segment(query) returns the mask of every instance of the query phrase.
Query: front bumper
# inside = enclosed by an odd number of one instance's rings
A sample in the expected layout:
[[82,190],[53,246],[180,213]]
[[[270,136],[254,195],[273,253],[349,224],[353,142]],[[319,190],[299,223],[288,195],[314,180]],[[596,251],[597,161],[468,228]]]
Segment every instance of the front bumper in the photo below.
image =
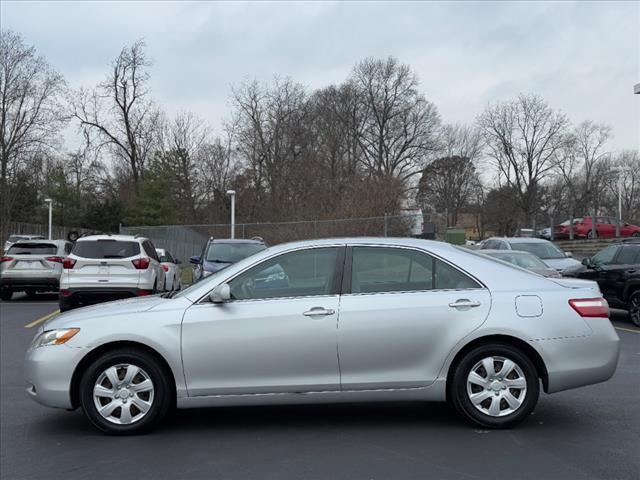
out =
[[40,277],[35,276],[33,277],[26,276],[14,277],[1,276],[0,279],[0,287],[8,289],[12,291],[22,291],[26,289],[33,289],[41,291],[57,291],[59,287],[59,277],[46,277],[48,276]]
[[79,362],[87,352],[86,348],[71,347],[64,345],[53,345],[36,348],[30,348],[27,352],[24,367],[25,379],[27,383],[27,392],[32,399],[41,404],[46,406],[65,409],[72,409],[70,390],[72,375]]
[[618,360],[620,347],[620,340],[612,324],[608,319],[600,318],[584,318],[592,331],[592,335],[566,338],[541,339],[533,341],[534,345],[542,355],[546,365],[548,376],[548,383],[547,394],[587,385],[603,382],[611,378],[615,372]]

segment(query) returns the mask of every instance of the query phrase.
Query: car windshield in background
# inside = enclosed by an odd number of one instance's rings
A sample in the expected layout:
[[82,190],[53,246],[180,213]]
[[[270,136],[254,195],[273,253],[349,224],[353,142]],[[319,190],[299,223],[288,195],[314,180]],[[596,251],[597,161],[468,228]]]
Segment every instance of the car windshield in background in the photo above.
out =
[[208,249],[205,259],[210,262],[233,263],[243,259],[266,249],[265,244],[253,243],[211,243]]
[[55,244],[31,243],[22,243],[11,246],[7,252],[7,254],[22,255],[49,255],[56,254],[57,248]]
[[511,243],[511,248],[514,250],[523,251],[531,253],[542,259],[553,259],[566,258],[562,251],[550,243],[532,243],[521,243]]
[[534,255],[530,254],[522,254],[505,252],[505,253],[499,252],[501,253],[490,253],[486,254],[526,269],[533,268],[538,268],[543,269],[548,268],[539,258]]
[[173,263],[173,260],[169,257],[166,255],[160,255],[159,258],[161,263]]
[[80,241],[76,243],[72,251],[73,254],[79,257],[86,258],[104,259],[113,258],[127,258],[140,254],[140,245],[136,242],[128,241],[106,240],[98,240],[96,241]]

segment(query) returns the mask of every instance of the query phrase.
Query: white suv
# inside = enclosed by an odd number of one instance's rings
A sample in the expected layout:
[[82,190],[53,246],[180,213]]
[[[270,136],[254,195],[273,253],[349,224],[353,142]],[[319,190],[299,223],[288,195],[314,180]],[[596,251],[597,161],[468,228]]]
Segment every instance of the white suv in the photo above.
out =
[[63,260],[63,272],[60,278],[59,307],[62,312],[78,306],[123,298],[153,294],[164,289],[164,273],[155,249],[150,240],[146,238],[122,235],[93,235],[78,238],[69,256]]

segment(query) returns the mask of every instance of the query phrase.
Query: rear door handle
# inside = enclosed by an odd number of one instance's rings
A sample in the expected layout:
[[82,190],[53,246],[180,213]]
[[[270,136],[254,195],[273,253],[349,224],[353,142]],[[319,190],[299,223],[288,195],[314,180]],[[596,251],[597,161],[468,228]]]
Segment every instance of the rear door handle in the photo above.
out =
[[326,309],[322,307],[314,307],[309,310],[304,312],[303,311],[303,315],[312,317],[315,316],[329,316],[335,314],[335,310],[331,309]]
[[460,299],[455,302],[449,304],[449,307],[454,308],[464,308],[466,309],[471,308],[478,307],[482,304],[481,303],[477,301],[473,301],[466,299]]

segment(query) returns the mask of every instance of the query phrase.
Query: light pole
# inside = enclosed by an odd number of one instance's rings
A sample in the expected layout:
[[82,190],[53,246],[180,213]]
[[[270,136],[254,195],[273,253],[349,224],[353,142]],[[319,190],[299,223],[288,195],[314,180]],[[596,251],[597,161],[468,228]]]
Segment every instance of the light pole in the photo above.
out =
[[48,239],[52,241],[52,200],[51,198],[47,198],[43,201],[48,204],[48,210],[49,208],[48,215]]
[[235,194],[236,194],[235,190],[229,190],[225,193],[231,198],[231,239],[235,239]]

